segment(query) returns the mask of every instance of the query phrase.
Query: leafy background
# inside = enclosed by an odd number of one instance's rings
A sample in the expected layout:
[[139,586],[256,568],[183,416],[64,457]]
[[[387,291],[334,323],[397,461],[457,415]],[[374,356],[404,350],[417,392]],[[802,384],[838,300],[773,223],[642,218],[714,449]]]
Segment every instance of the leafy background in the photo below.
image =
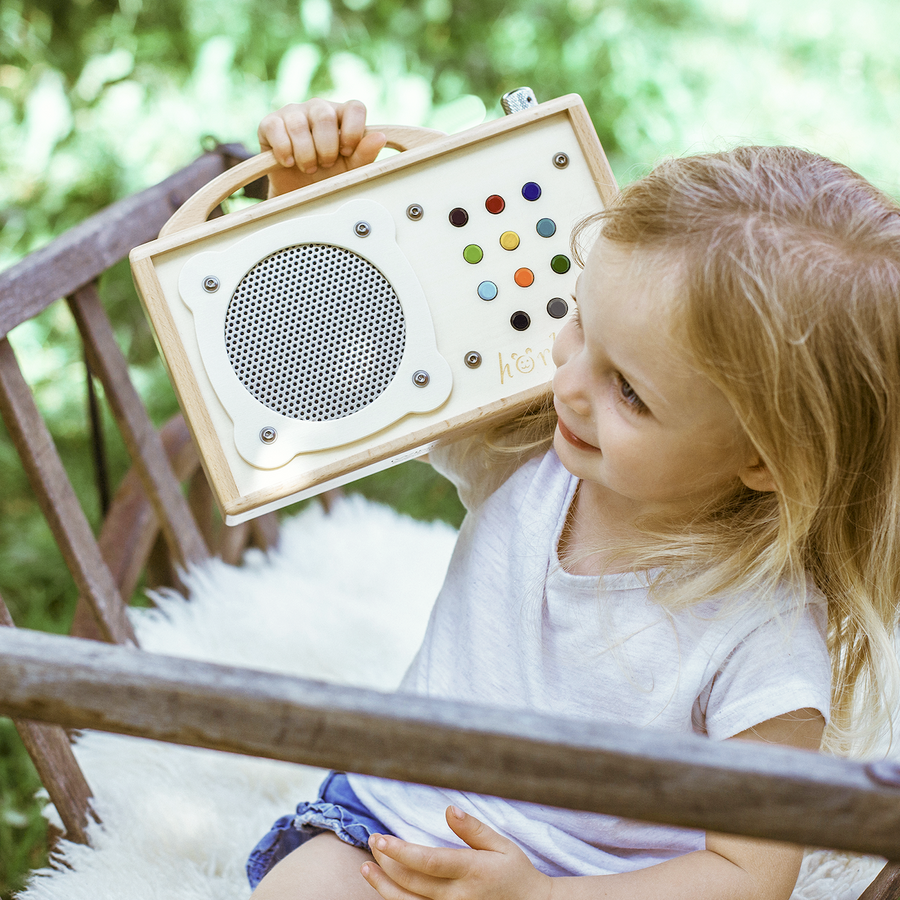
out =
[[[197,156],[206,135],[255,147],[256,123],[271,108],[313,94],[366,101],[372,121],[424,125],[452,132],[500,115],[499,95],[526,84],[543,100],[574,91],[582,94],[620,182],[637,178],[662,155],[728,147],[741,142],[797,144],[830,155],[861,171],[890,194],[900,194],[900,162],[894,141],[900,110],[900,5],[894,0],[791,0],[391,0],[0,0],[0,268],[5,268],[104,205],[154,183]],[[72,616],[74,593],[5,432],[0,432],[0,590],[20,625],[65,632]],[[59,302],[10,337],[93,523],[100,516],[86,442],[85,377],[74,325]],[[9,721],[0,720],[0,898],[11,897],[29,869],[45,862],[46,849],[35,775]],[[124,265],[103,279],[102,294],[140,390],[158,423],[176,409]],[[420,516],[459,520],[460,510],[447,486],[421,466],[406,466],[365,482],[358,488]],[[110,428],[111,470],[117,478],[128,465],[123,449]]]

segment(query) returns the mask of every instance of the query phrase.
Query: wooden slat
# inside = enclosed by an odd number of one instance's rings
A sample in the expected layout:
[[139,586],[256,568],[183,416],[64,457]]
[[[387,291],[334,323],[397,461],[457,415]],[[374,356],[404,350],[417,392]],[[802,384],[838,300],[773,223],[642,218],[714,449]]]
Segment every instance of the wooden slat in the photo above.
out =
[[73,292],[68,301],[82,337],[91,368],[100,379],[130,455],[153,506],[176,565],[181,567],[206,559],[209,554],[203,538],[193,518],[165,452],[160,436],[153,425],[131,380],[127,365],[119,347],[95,286],[93,282]]
[[860,895],[859,900],[898,900],[900,896],[900,863],[888,863],[864,892]]
[[900,790],[870,780],[862,764],[754,742],[715,742],[704,738],[513,711],[335,686],[276,674],[148,654],[139,650],[31,632],[0,629],[0,712],[73,726],[139,735],[169,741],[432,784],[570,808],[900,858]]
[[136,642],[133,630],[127,618],[124,604],[106,565],[53,443],[52,438],[35,404],[30,390],[22,375],[9,342],[5,338],[0,341],[0,411],[19,454],[43,513],[81,594],[89,601],[104,639],[119,643]]
[[252,525],[249,520],[234,526],[222,525],[219,538],[218,554],[223,561],[231,565],[239,565],[245,549],[248,545],[252,534]]
[[205,184],[235,163],[250,155],[240,145],[228,145],[215,152],[205,154],[193,163],[159,184],[109,206],[0,274],[0,337],[4,337],[16,326],[40,313],[55,300],[68,296],[81,286],[94,280],[107,269],[127,255],[133,247],[156,238],[159,231],[177,208]]
[[[60,816],[68,839],[76,843],[89,844],[87,829],[90,820],[98,821],[91,805],[92,794],[81,769],[76,760],[65,730],[57,725],[17,719],[14,724],[33,763],[41,780]],[[14,624],[5,602],[0,596],[0,627],[13,628]]]
[[[102,526],[98,540],[99,549],[123,598],[130,598],[135,590],[158,536],[159,528],[157,517],[147,497],[137,472],[133,467],[126,475],[115,494]],[[176,478],[180,481],[187,480],[201,465],[186,425],[181,415],[175,415],[160,431],[161,440]],[[96,639],[100,637],[88,603],[79,596],[70,634]]]
[[250,521],[251,526],[253,542],[263,550],[268,550],[274,548],[278,544],[280,529],[277,513],[272,512],[253,519]]

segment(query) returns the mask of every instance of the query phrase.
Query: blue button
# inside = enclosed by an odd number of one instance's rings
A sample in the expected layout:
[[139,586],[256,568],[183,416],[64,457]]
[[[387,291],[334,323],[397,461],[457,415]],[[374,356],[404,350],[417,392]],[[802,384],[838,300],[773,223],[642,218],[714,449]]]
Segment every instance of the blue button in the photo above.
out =
[[553,236],[556,231],[556,224],[551,218],[541,218],[536,225],[536,231],[541,237],[548,238]]
[[491,281],[483,281],[478,286],[477,293],[482,300],[489,301],[494,300],[498,294],[498,289],[496,284]]
[[537,183],[529,182],[522,187],[522,196],[529,201],[536,201],[541,195],[541,188]]

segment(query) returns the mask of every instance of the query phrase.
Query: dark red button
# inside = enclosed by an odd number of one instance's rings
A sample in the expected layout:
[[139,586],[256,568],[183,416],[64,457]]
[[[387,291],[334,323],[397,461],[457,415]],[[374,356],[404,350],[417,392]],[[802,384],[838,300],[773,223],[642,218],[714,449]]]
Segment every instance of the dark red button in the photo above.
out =
[[489,213],[497,215],[505,209],[505,201],[500,195],[490,195],[485,202],[485,207]]

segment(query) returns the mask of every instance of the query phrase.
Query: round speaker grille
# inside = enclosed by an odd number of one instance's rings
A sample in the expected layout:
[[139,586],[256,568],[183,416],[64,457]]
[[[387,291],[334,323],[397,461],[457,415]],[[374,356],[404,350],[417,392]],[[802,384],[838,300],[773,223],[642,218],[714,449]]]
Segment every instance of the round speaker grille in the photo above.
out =
[[225,320],[225,341],[230,362],[241,383],[261,403],[284,416],[311,421],[325,421],[345,417],[371,404],[388,386],[398,370],[404,352],[406,326],[402,308],[390,283],[371,263],[351,251],[331,245],[310,243],[287,247],[263,259],[247,272],[231,298]]

